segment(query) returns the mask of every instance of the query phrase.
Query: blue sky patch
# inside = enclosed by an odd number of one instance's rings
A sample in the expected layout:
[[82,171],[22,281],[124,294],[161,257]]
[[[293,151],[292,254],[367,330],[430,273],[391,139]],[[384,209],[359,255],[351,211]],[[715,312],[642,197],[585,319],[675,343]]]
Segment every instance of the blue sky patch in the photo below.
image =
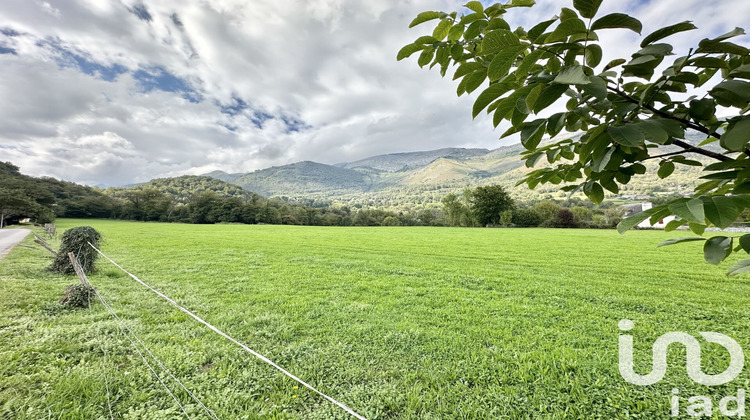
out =
[[126,72],[127,68],[121,65],[117,64],[106,66],[93,61],[86,57],[66,49],[61,45],[59,41],[47,40],[37,44],[43,46],[48,45],[59,54],[56,61],[60,67],[75,67],[85,74],[101,78],[103,80],[110,82],[114,80],[121,74]]
[[156,89],[162,91],[182,94],[182,97],[192,102],[196,103],[202,101],[202,96],[197,92],[184,80],[173,75],[160,66],[156,66],[138,70],[133,73],[133,77],[137,80],[145,92],[149,92]]
[[286,133],[299,132],[305,129],[311,128],[311,126],[299,119],[292,117],[286,116],[282,116],[281,119],[285,124],[286,128]]
[[145,5],[141,4],[137,4],[128,10],[142,20],[148,22],[152,21],[152,17],[148,11]]
[[15,49],[2,46],[1,44],[0,46],[0,54],[10,54],[17,55],[17,53]]
[[247,103],[240,98],[232,96],[232,103],[229,105],[220,105],[221,113],[228,115],[233,116],[240,114],[244,110],[248,108]]
[[0,28],[0,34],[2,34],[6,36],[12,37],[20,35],[20,33],[11,28]]

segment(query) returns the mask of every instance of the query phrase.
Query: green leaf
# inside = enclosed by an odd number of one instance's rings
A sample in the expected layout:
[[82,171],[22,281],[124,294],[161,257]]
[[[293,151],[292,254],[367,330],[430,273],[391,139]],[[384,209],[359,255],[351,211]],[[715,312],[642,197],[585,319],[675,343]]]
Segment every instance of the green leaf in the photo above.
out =
[[552,19],[545,21],[541,22],[530,29],[527,33],[527,37],[532,43],[536,41],[539,37],[539,36],[543,34],[546,29],[554,23],[558,19]]
[[541,140],[545,131],[546,119],[537,119],[525,125],[521,131],[520,137],[522,145],[528,150],[531,150],[536,148]]
[[617,229],[620,234],[624,234],[628,230],[636,226],[642,222],[663,209],[663,206],[658,206],[633,215],[623,219],[618,225]]
[[603,171],[609,162],[613,154],[617,147],[609,147],[602,153],[597,154],[594,158],[591,165],[591,170],[595,172],[599,172]]
[[675,169],[675,164],[671,161],[662,161],[659,168],[657,172],[658,178],[663,179],[667,177],[673,173]]
[[[464,39],[468,41],[474,40],[481,34],[484,29],[488,24],[487,20],[476,20],[467,27],[464,34]],[[476,16],[479,18],[480,14],[473,14],[467,16]],[[463,18],[460,24],[465,24]]]
[[623,75],[628,76],[640,77],[646,79],[650,79],[653,75],[655,69],[662,61],[664,57],[651,55],[643,55],[635,58],[623,66],[624,71]]
[[646,140],[654,143],[661,144],[665,144],[669,140],[669,136],[666,130],[659,124],[651,120],[646,120],[631,124],[642,132]]
[[448,36],[448,41],[451,42],[455,42],[459,40],[463,35],[464,34],[465,26],[461,25],[454,25],[450,30]]
[[713,39],[713,41],[723,41],[727,39],[729,39],[733,37],[744,35],[746,34],[744,30],[744,29],[737,27],[735,29],[718,37]]
[[664,228],[665,232],[669,232],[673,231],[682,226],[688,223],[686,220],[676,219],[667,223]]
[[669,78],[670,81],[675,81],[684,83],[688,83],[697,86],[700,82],[700,78],[697,74],[683,71],[675,76]]
[[488,75],[491,81],[497,80],[507,75],[521,51],[524,51],[526,47],[522,45],[513,45],[515,46],[510,46],[498,52],[491,62],[488,71]]
[[563,7],[561,10],[560,17],[560,21],[564,21],[572,19],[576,19],[579,17],[578,16],[575,11],[568,8]]
[[593,18],[597,12],[603,0],[574,0],[573,3],[574,8],[578,11],[583,18]]
[[587,45],[585,52],[585,61],[587,65],[593,68],[599,65],[601,61],[603,53],[601,47],[597,44]]
[[718,104],[725,106],[733,106],[739,108],[743,108],[747,106],[750,101],[750,83],[738,80],[727,80],[717,85],[708,93],[715,98]]
[[419,57],[418,60],[418,65],[421,67],[425,66],[431,62],[434,56],[435,49],[431,46],[427,46],[422,52]]
[[529,93],[525,98],[525,102],[526,108],[529,112],[534,109],[534,107],[541,93],[544,88],[544,85],[540,83],[535,86]]
[[466,93],[470,93],[477,89],[480,85],[481,86],[487,77],[487,73],[486,69],[482,69],[472,73],[466,77]]
[[565,92],[568,89],[567,85],[558,85],[554,84],[546,87],[541,93],[537,99],[533,107],[533,112],[538,113],[544,109],[548,107],[557,101]]
[[657,44],[649,45],[635,53],[633,57],[636,57],[648,55],[652,55],[658,57],[662,57],[672,54],[673,47],[668,44],[661,43]]
[[416,18],[409,24],[409,28],[413,27],[422,23],[435,19],[440,18],[441,15],[440,12],[434,11],[423,12],[418,14]]
[[745,234],[747,235],[744,235],[739,238],[739,242],[741,247],[746,253],[750,254],[750,234]]
[[706,261],[714,265],[718,265],[732,253],[732,243],[733,241],[731,237],[721,236],[716,236],[708,239],[704,245],[704,257]]
[[593,96],[600,101],[606,99],[607,95],[607,88],[606,81],[602,78],[598,76],[591,76],[589,79],[591,83],[582,86],[582,90],[586,93]]
[[577,18],[562,21],[549,36],[547,36],[544,42],[545,44],[564,41],[571,35],[580,33],[584,33],[587,31],[585,23],[581,20]]
[[485,68],[484,64],[480,62],[466,62],[459,66],[454,74],[453,80],[459,79],[458,78],[482,69]]
[[410,56],[414,53],[418,51],[425,49],[425,45],[409,44],[400,49],[397,55],[397,61],[399,61]]
[[518,78],[525,78],[528,74],[532,67],[536,65],[538,60],[544,55],[550,54],[540,49],[537,49],[529,53],[524,56],[514,73],[515,73]]
[[737,218],[744,208],[738,208],[733,197],[719,196],[712,197],[702,197],[704,207],[704,211],[707,219],[716,226],[722,229],[726,228],[736,221]]
[[514,77],[509,77],[508,79],[491,85],[488,88],[481,92],[473,106],[472,115],[474,119],[482,110],[499,97],[513,89],[516,81]]
[[519,45],[520,42],[517,35],[510,31],[502,29],[498,29],[486,34],[482,42],[481,54],[485,55],[498,53],[499,52],[506,47],[511,46]]
[[585,195],[595,204],[599,204],[603,201],[604,197],[604,192],[600,184],[596,182],[590,181],[584,184],[583,190]]
[[680,243],[686,242],[701,241],[705,241],[706,239],[707,238],[699,237],[684,237],[682,238],[676,238],[664,241],[660,243],[657,247],[667,246]]
[[631,124],[627,124],[622,126],[608,126],[607,131],[614,141],[624,146],[633,147],[638,147],[644,144],[645,137],[642,131],[639,130]]
[[480,1],[471,1],[467,3],[463,6],[477,13],[482,13],[484,12],[484,8]]
[[613,13],[596,20],[591,26],[591,30],[614,28],[618,28],[629,29],[639,34],[642,32],[642,25],[640,21],[625,14],[617,13]]
[[696,53],[717,54],[725,54],[746,55],[750,54],[750,50],[737,44],[726,42],[718,42],[705,39],[699,43],[699,47],[696,51]]
[[642,41],[640,45],[642,48],[652,43],[677,33],[692,30],[698,28],[689,21],[686,21],[679,23],[659,29],[646,36]]
[[553,81],[557,83],[569,85],[581,85],[591,83],[591,81],[588,76],[584,73],[582,66],[575,65],[576,66],[563,67]]
[[701,223],[689,223],[688,225],[690,229],[692,232],[697,234],[702,235],[707,227],[705,224]]
[[548,133],[551,137],[555,137],[563,129],[565,121],[566,113],[556,113],[549,117],[547,127]]
[[692,223],[701,224],[705,223],[705,217],[703,201],[697,198],[681,200],[668,204],[668,209],[675,215]]
[[670,119],[660,118],[652,118],[648,120],[657,124],[667,132],[669,136],[677,138],[683,138],[685,129],[679,122]]
[[743,260],[736,263],[731,267],[727,273],[727,275],[732,276],[733,276],[746,272],[750,269],[750,259],[746,260]]
[[453,25],[452,21],[446,19],[442,19],[438,24],[433,31],[432,36],[439,41],[441,41],[449,34],[450,30]]
[[623,59],[619,58],[621,59],[616,59],[611,61],[604,67],[603,71],[606,71],[610,69],[618,66],[622,64],[626,63],[627,60]]
[[439,41],[438,40],[431,36],[421,36],[415,40],[414,44],[421,44],[430,45],[435,43]]
[[511,0],[510,5],[514,7],[531,7],[535,4],[535,0]]
[[720,141],[720,145],[724,148],[731,151],[739,151],[744,150],[747,144],[750,140],[750,117],[746,117],[732,124],[730,124],[726,131],[721,136]]
[[690,115],[694,120],[699,121],[703,121],[710,120],[714,116],[716,109],[716,104],[714,100],[710,98],[706,98],[704,99],[699,99],[690,101],[690,106],[689,111]]

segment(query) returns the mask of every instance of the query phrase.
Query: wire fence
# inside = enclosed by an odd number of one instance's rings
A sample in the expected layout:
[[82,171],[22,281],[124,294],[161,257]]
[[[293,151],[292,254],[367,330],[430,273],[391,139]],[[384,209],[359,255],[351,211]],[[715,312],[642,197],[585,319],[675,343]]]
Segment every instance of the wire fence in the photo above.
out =
[[[188,315],[211,330],[282,373],[325,399],[359,420],[367,420],[364,416],[357,413],[346,405],[325,394],[256,351],[250,348],[182,306],[161,292],[155,289],[125,269],[92,244],[88,244],[99,254],[134,280],[184,313]],[[185,415],[190,418],[186,410],[148,361],[146,357],[138,348],[136,343],[140,344],[162,370],[166,372],[191,398],[197,402],[212,419],[218,419],[215,413],[207,407],[191,392],[185,387],[183,383],[168,370],[164,365],[117,315],[111,307],[96,289],[94,289],[97,297],[117,322],[118,326],[131,343],[152,372],[179,406]]]

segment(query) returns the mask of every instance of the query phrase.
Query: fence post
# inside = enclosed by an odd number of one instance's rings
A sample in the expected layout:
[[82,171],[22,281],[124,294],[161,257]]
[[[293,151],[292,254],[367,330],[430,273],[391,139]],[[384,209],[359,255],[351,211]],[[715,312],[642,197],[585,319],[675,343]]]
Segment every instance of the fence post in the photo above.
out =
[[48,243],[41,237],[34,232],[35,240],[34,242],[40,245],[50,252],[54,255],[56,256],[57,255],[57,251],[56,251],[50,247]]
[[69,252],[68,255],[69,258],[78,277],[82,284],[89,286],[91,286],[83,270],[73,252]]

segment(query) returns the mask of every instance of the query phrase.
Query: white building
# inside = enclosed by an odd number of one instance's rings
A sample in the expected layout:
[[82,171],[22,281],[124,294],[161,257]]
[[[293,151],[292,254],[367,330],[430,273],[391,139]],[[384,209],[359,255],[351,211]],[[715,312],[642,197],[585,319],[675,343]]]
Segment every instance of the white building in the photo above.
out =
[[[631,204],[622,206],[625,211],[624,217],[628,217],[650,209],[654,206],[651,202],[641,202],[643,203]],[[672,221],[676,219],[676,216],[671,215],[657,221],[653,226],[648,219],[644,220],[637,225],[637,228],[644,229],[664,229],[667,224]]]

